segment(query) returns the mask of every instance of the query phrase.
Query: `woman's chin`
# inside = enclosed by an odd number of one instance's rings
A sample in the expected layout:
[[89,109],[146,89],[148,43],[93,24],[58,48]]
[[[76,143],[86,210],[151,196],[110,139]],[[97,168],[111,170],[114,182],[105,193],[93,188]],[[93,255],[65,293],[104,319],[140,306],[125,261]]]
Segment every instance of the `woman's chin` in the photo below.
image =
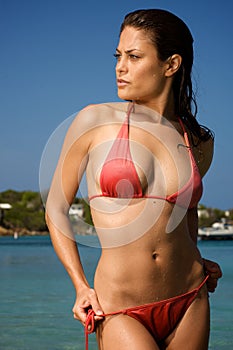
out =
[[134,99],[132,95],[118,89],[118,97],[123,100],[129,101],[133,101]]

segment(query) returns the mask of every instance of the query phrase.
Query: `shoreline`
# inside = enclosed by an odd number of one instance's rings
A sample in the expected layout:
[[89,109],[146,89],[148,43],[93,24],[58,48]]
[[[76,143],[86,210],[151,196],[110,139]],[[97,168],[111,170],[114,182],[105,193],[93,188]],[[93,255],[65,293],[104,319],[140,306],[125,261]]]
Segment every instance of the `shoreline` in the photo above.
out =
[[39,231],[33,230],[31,231],[25,228],[12,228],[10,229],[0,226],[0,237],[8,236],[12,236],[13,238],[16,234],[18,236],[16,237],[29,236],[44,236],[49,235],[49,232],[47,231]]

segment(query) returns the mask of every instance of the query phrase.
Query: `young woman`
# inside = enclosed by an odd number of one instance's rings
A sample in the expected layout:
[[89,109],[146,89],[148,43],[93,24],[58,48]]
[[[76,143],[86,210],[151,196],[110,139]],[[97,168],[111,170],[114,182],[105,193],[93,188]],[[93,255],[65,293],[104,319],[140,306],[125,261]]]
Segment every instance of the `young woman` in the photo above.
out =
[[[214,291],[222,271],[217,264],[203,259],[197,247],[197,205],[202,193],[202,178],[210,166],[213,154],[213,136],[207,128],[200,126],[196,119],[195,102],[193,98],[191,75],[193,60],[192,36],[184,22],[170,12],[156,10],[139,10],[127,15],[121,27],[119,43],[116,50],[116,75],[119,98],[129,102],[109,103],[87,107],[78,114],[67,133],[46,205],[47,221],[55,250],[68,272],[76,289],[77,297],[73,310],[74,316],[85,325],[87,333],[96,330],[99,349],[104,350],[132,349],[137,350],[177,349],[204,350],[208,349],[209,327],[209,307],[207,289]],[[102,253],[95,274],[94,289],[90,288],[83,270],[67,213],[76,194],[84,170],[86,173],[92,218],[102,247]]]

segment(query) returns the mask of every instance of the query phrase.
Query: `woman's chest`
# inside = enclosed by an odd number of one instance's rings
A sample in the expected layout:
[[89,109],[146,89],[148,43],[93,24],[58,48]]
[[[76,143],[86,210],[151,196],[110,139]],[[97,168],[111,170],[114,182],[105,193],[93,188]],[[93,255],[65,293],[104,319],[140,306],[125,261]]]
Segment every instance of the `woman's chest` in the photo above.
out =
[[131,127],[128,137],[120,137],[109,128],[105,128],[102,132],[95,140],[89,154],[89,160],[87,168],[87,179],[89,183],[89,188],[100,191],[103,184],[107,186],[118,183],[126,183],[131,184],[133,188],[141,187],[142,194],[151,194],[156,193],[160,195],[167,195],[176,191],[186,183],[191,175],[191,165],[189,151],[185,144],[183,139],[175,129],[161,127],[154,128],[149,132],[140,128]]

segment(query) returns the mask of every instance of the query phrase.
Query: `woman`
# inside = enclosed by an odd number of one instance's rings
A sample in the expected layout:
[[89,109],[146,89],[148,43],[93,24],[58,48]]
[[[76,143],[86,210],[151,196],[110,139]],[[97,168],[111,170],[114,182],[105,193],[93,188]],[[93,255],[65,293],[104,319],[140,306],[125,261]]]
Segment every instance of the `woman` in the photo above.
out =
[[[199,125],[192,110],[192,105],[196,106],[192,93],[191,71],[193,60],[192,37],[188,28],[178,17],[164,10],[139,10],[127,15],[121,27],[119,43],[116,52],[116,74],[119,98],[128,102],[102,104],[86,108],[77,115],[67,134],[49,194],[46,207],[46,216],[54,248],[69,274],[76,289],[77,297],[73,309],[74,317],[85,325],[87,333],[96,329],[99,350],[134,349],[182,349],[203,350],[208,348],[209,328],[209,307],[206,284],[210,292],[215,290],[221,271],[217,264],[202,259],[197,247],[197,205],[202,193],[202,178],[210,166],[213,153],[213,137],[209,130]],[[90,288],[84,274],[68,217],[69,208],[74,198],[84,171],[86,171],[92,217],[102,248],[102,254],[95,273],[94,289]]]

